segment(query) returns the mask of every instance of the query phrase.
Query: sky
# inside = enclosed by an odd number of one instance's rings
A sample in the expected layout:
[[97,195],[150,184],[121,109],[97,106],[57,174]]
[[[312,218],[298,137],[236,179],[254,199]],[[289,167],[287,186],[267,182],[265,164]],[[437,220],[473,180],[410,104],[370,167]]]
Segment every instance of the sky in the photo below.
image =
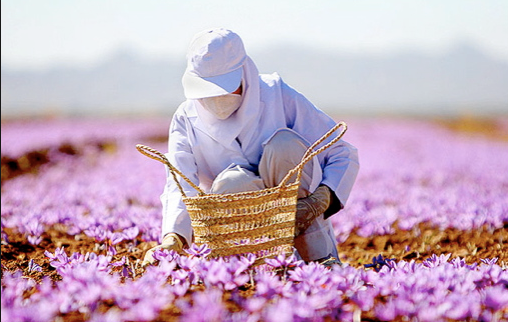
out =
[[435,0],[416,1],[408,0],[321,0],[311,1],[289,0],[250,0],[244,1],[222,0],[49,0],[1,0],[1,54],[2,66],[17,69],[43,69],[58,65],[92,65],[121,49],[132,49],[146,56],[158,58],[183,59],[191,38],[196,32],[213,27],[226,27],[238,33],[242,38],[248,51],[269,49],[271,44],[285,42],[302,43],[311,47],[354,53],[382,54],[407,49],[414,49],[432,53],[442,52],[459,42],[473,43],[486,53],[498,59],[508,60],[508,1]]

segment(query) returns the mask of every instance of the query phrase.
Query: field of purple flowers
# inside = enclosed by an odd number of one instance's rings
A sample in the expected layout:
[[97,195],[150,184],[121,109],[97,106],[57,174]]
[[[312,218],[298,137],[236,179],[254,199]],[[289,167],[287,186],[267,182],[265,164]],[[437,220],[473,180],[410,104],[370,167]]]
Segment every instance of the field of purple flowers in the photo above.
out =
[[317,264],[300,262],[291,257],[278,257],[259,267],[253,267],[254,255],[224,259],[210,258],[206,245],[190,247],[185,256],[165,251],[156,252],[158,264],[144,268],[139,264],[144,252],[160,240],[161,208],[159,198],[166,177],[162,165],[138,153],[134,145],[142,142],[165,152],[169,119],[36,120],[2,122],[2,195],[1,200],[2,270],[1,321],[364,321],[508,321],[508,119],[488,120],[434,121],[390,118],[345,120],[349,128],[344,139],[359,148],[361,170],[346,209],[331,217],[344,266],[329,269]]

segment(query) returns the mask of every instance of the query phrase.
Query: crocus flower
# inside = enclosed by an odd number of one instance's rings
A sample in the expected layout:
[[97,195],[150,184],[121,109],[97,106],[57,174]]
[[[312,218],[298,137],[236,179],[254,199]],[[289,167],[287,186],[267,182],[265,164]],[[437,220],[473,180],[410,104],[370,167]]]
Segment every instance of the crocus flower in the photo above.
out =
[[168,261],[172,261],[181,256],[174,250],[169,250],[161,248],[159,248],[155,250],[153,254],[154,259],[158,260],[159,261],[165,260]]
[[9,244],[9,239],[7,234],[2,228],[1,235],[1,244],[4,245]]
[[371,264],[365,264],[364,267],[367,268],[374,268],[375,271],[378,272],[384,267],[386,266],[389,267],[388,263],[391,261],[393,261],[393,259],[384,258],[381,254],[376,257],[373,257],[372,262]]
[[128,228],[127,228],[122,231],[123,235],[124,235],[125,239],[130,240],[135,240],[139,234],[139,228],[136,226]]
[[298,260],[294,254],[292,254],[286,258],[286,253],[282,253],[273,258],[266,258],[265,261],[267,264],[274,268],[292,268],[300,266],[302,266],[304,262],[300,260]]
[[28,230],[27,233],[28,234],[27,238],[30,244],[34,245],[38,245],[42,240],[42,236],[41,235],[44,231],[44,226],[39,222],[35,220],[30,220],[24,227]]
[[181,317],[183,321],[208,322],[217,321],[224,321],[226,317],[229,313],[224,305],[222,298],[222,292],[214,288],[201,292],[197,292],[192,295],[192,306],[187,302],[179,302],[179,306],[181,307],[183,313]]
[[202,257],[206,258],[211,252],[211,250],[206,243],[199,246],[193,243],[192,243],[190,247],[189,248],[184,250],[185,252],[194,257]]
[[482,262],[487,265],[493,265],[497,263],[498,259],[496,256],[495,258],[489,259],[480,259],[481,261]]
[[270,299],[276,296],[281,294],[285,284],[277,276],[270,272],[263,272],[265,273],[260,273],[255,276],[256,288],[255,294],[263,298]]
[[31,258],[28,264],[28,271],[31,272],[37,271],[38,272],[42,272],[42,268],[32,259]]
[[495,312],[498,311],[504,311],[508,310],[508,290],[506,286],[500,285],[487,288],[485,292],[485,298],[484,302],[485,306]]
[[104,228],[99,226],[94,226],[96,227],[91,227],[85,230],[84,233],[88,236],[94,238],[98,243],[102,243],[107,237],[107,233],[105,229]]
[[423,265],[427,267],[434,267],[438,266],[447,262],[451,255],[452,254],[440,255],[439,257],[434,254],[432,254],[431,257],[430,257],[423,262]]

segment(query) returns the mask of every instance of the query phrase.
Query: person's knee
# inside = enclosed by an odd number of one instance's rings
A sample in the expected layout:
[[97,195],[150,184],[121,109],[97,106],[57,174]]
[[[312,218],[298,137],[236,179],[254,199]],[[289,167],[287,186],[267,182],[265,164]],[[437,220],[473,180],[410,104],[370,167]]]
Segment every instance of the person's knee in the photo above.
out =
[[264,188],[263,184],[261,179],[252,172],[243,168],[239,166],[235,166],[235,167],[227,169],[222,172],[217,176],[212,185],[211,190],[212,193],[233,193],[247,191],[259,190]]
[[265,151],[270,150],[282,155],[285,155],[290,152],[294,153],[295,149],[300,148],[302,151],[306,151],[307,145],[303,138],[293,131],[289,129],[281,129],[276,132],[269,140],[264,148]]

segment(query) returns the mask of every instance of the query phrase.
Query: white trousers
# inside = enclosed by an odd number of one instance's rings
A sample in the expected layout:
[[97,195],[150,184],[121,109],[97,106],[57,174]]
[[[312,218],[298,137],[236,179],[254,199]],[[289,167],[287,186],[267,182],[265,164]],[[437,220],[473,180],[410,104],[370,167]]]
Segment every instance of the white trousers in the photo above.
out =
[[[305,152],[310,144],[297,133],[290,129],[279,129],[266,141],[259,165],[259,175],[237,165],[231,165],[217,176],[212,185],[211,193],[231,193],[258,190],[277,186],[290,170],[294,168],[301,160]],[[331,223],[320,215],[309,228],[295,239],[295,245],[298,257],[306,261],[318,260],[331,255],[338,258],[337,246]],[[322,177],[322,172],[316,157],[307,163],[303,169],[300,188],[298,194],[298,198],[306,197],[318,187]],[[290,182],[294,181],[293,177]]]

